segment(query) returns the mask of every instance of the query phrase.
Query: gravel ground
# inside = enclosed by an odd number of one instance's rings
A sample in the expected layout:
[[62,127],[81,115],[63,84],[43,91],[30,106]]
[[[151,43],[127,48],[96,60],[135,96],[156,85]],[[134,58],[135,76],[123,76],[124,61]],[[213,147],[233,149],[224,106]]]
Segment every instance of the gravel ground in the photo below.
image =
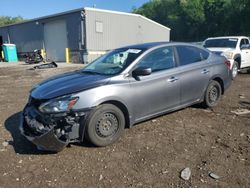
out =
[[[10,64],[0,63],[0,162],[0,187],[131,187],[250,187],[250,114],[237,115],[231,111],[250,109],[250,74],[239,74],[230,88],[223,97],[218,106],[210,110],[194,106],[181,110],[138,124],[130,129],[126,129],[125,133],[118,142],[110,146],[102,148],[97,148],[85,143],[68,147],[61,152],[56,154],[38,151],[35,146],[22,137],[18,131],[19,117],[28,97],[29,91],[34,84],[53,75],[78,69],[83,65],[71,64],[59,64],[59,68],[42,70],[28,70],[33,66],[22,63]],[[191,169],[191,175],[189,180],[180,179],[181,171],[185,168]]]

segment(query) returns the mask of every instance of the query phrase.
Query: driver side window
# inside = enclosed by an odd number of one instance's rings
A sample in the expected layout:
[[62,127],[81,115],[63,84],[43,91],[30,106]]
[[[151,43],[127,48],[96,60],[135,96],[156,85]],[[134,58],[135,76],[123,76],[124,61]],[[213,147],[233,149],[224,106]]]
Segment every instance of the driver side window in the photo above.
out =
[[240,47],[245,44],[244,39],[241,39],[240,46]]
[[249,41],[246,39],[241,39],[240,46],[247,44],[249,44]]
[[244,50],[249,49],[248,44],[249,46],[249,41],[246,39],[241,39],[240,46],[240,48]]
[[138,63],[138,67],[144,67],[151,68],[153,73],[158,71],[165,70],[175,67],[174,52],[172,47],[163,47],[155,50],[154,50],[147,55]]

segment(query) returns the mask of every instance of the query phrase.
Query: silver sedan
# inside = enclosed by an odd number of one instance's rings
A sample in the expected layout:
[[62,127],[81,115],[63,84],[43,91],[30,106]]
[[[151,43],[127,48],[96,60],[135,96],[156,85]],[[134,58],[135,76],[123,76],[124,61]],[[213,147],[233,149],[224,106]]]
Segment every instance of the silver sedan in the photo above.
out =
[[62,150],[67,144],[75,142],[81,142],[86,138],[92,143],[97,146],[105,146],[113,143],[120,137],[123,132],[125,127],[130,127],[135,124],[148,119],[195,104],[200,103],[207,107],[213,107],[218,104],[221,97],[232,82],[230,64],[225,58],[210,52],[204,48],[189,44],[183,43],[169,43],[159,42],[123,47],[112,51],[101,57],[81,70],[56,76],[37,85],[32,88],[29,101],[24,109],[20,129],[24,136],[38,146],[39,149],[51,150],[56,152]]

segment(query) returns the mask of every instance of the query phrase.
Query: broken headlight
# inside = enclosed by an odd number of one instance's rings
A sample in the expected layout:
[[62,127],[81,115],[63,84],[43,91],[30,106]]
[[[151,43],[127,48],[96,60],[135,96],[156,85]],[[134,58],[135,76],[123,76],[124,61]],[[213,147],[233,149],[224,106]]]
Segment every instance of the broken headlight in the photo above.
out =
[[67,97],[62,97],[55,99],[49,100],[49,101],[44,103],[39,106],[39,110],[44,113],[54,113],[67,112],[71,110],[78,100],[80,98],[76,97],[66,96]]

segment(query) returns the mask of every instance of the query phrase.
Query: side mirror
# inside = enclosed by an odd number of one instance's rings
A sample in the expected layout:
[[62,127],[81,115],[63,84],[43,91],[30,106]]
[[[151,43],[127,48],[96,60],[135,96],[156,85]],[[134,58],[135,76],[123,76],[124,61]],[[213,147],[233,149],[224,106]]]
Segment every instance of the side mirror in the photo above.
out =
[[152,69],[147,67],[139,67],[135,69],[132,73],[133,76],[146,76],[151,74],[152,73]]
[[241,50],[245,49],[249,49],[250,48],[250,44],[244,44],[242,45],[241,46]]

